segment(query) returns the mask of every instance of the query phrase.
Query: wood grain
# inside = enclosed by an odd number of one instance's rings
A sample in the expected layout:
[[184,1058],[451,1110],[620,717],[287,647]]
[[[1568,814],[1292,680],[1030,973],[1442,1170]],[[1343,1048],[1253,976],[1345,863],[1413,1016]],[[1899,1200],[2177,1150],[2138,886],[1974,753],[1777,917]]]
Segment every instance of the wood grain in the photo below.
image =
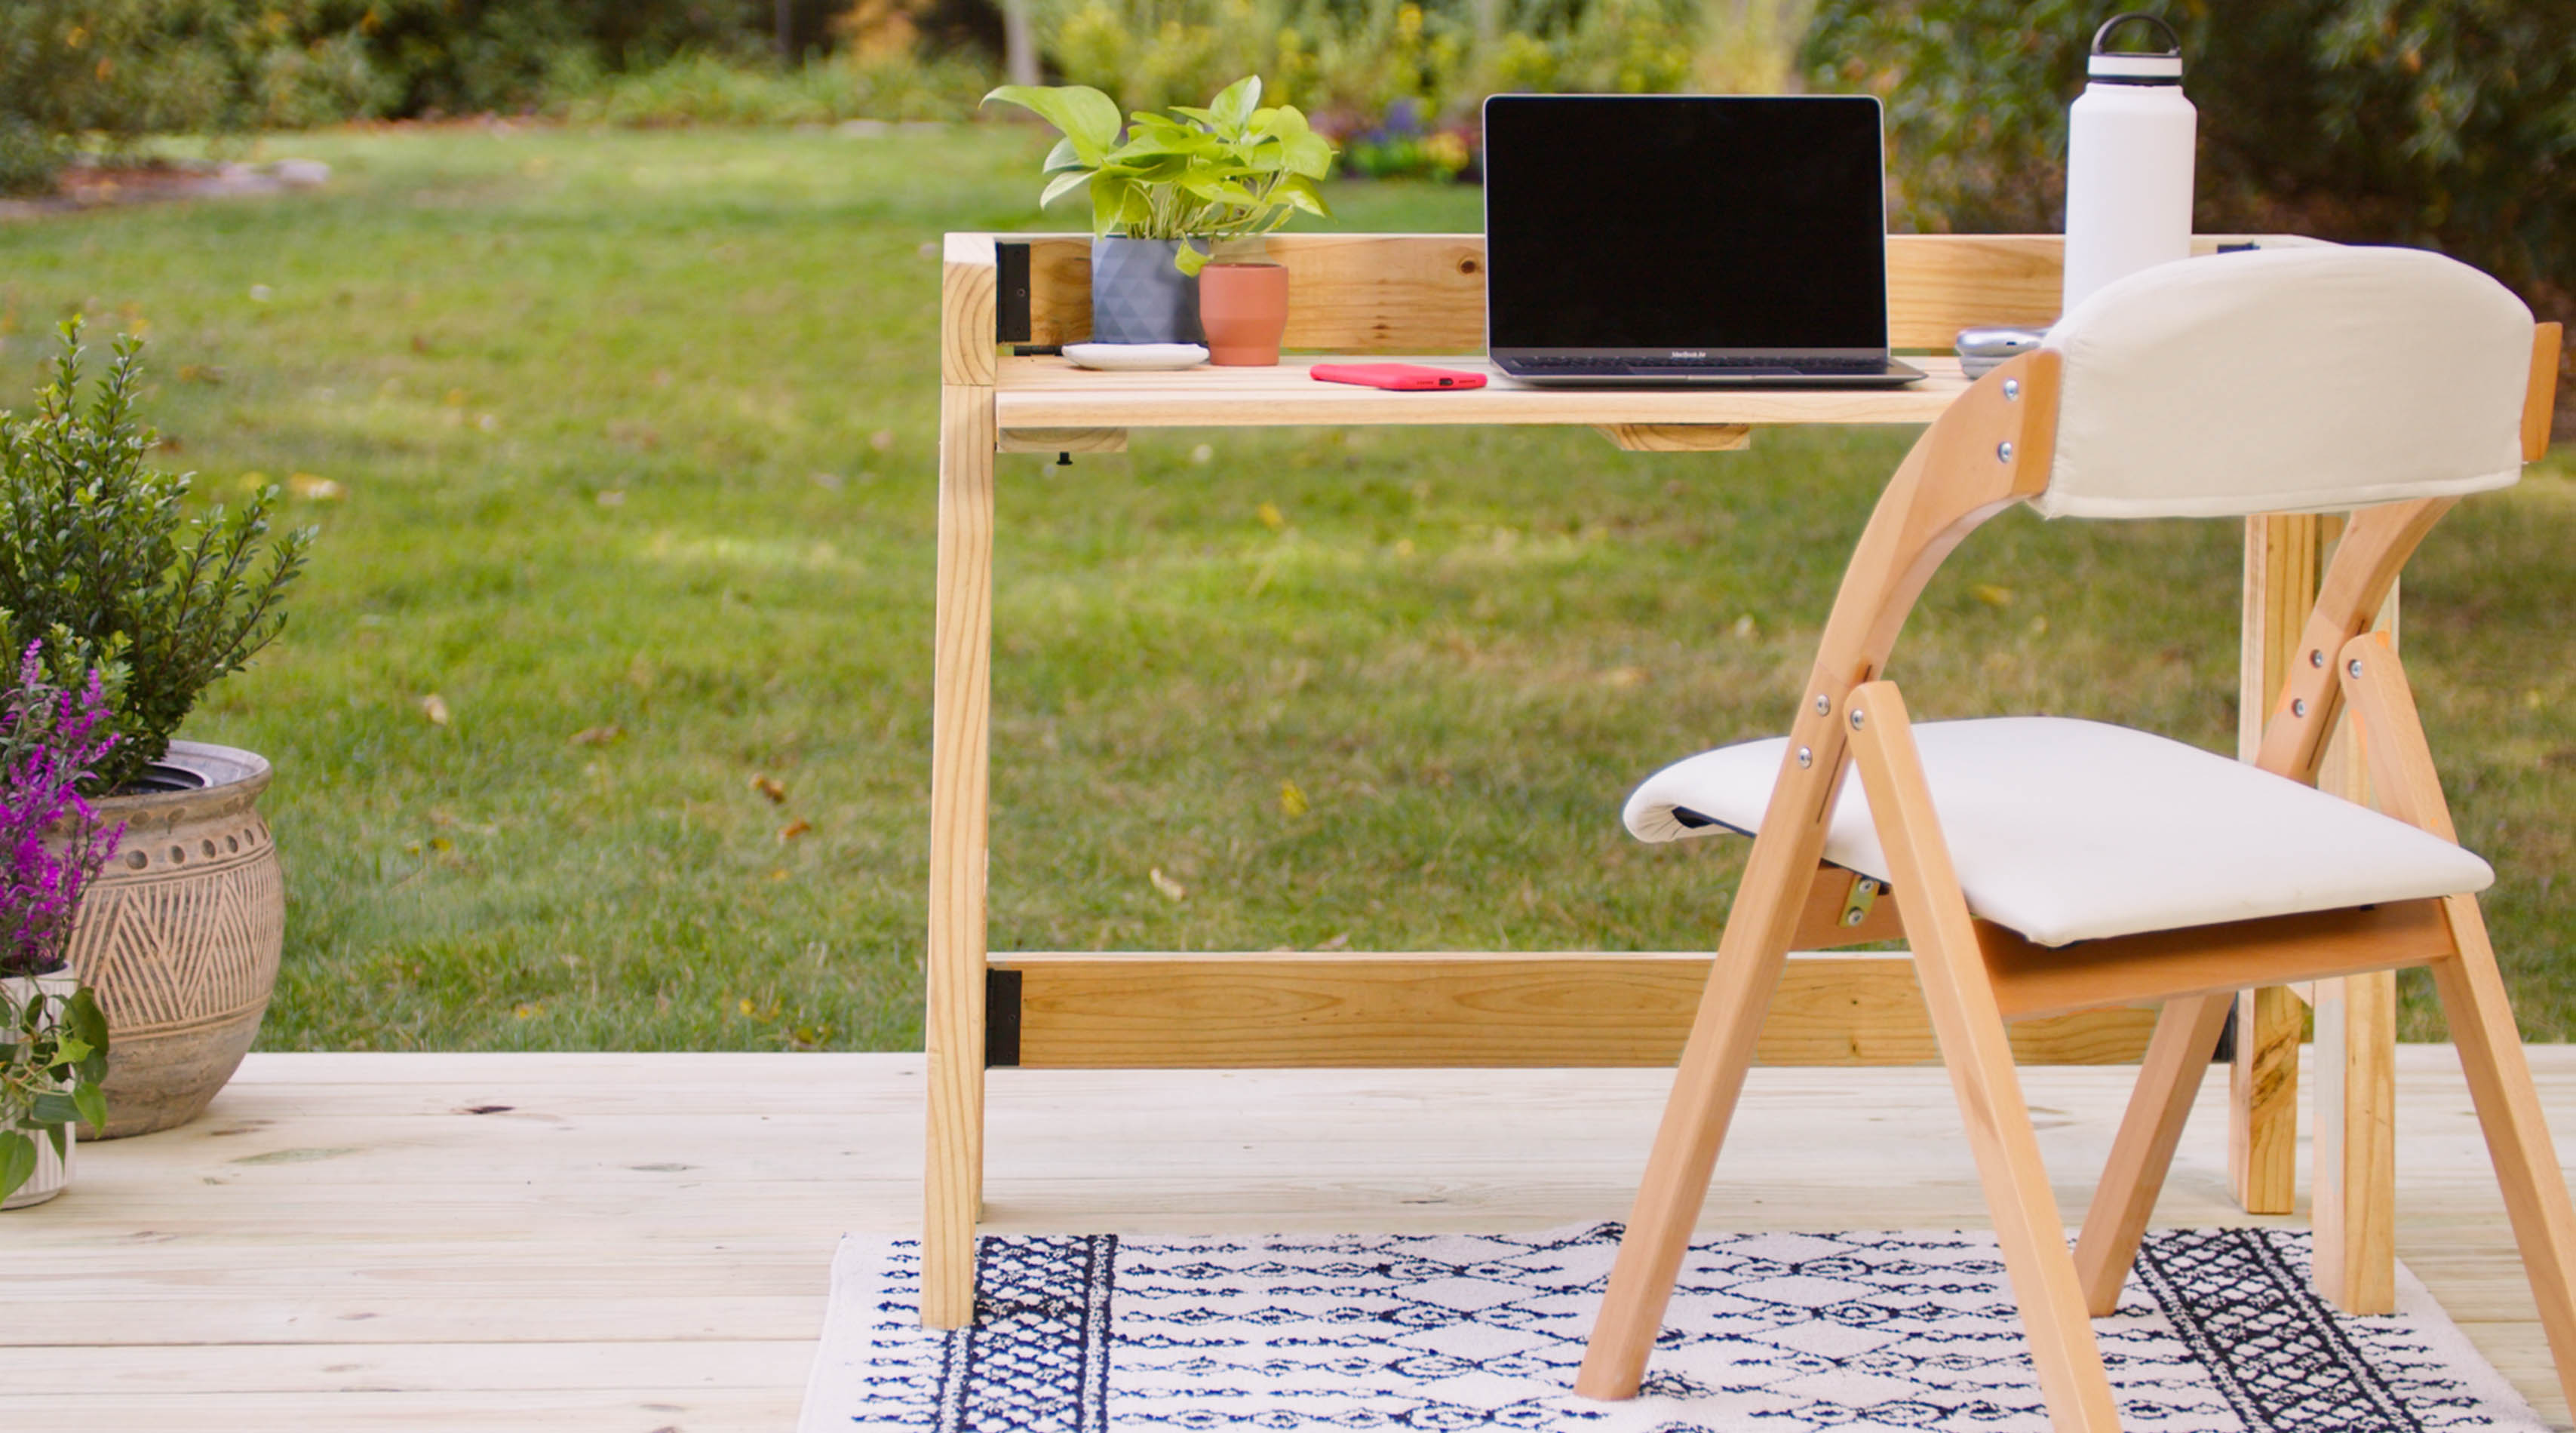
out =
[[2546,456],[2554,416],[2563,336],[2562,325],[2556,322],[2536,324],[2534,348],[2521,429],[2523,455],[2526,461],[2538,461]]
[[2118,1433],[2120,1419],[2091,1326],[2085,1295],[2007,1040],[1991,968],[1947,850],[1900,692],[1888,681],[1870,681],[1854,689],[1849,701],[1852,749],[1899,901],[1942,1053],[1965,1124],[2052,1427],[2060,1433]]
[[1673,452],[1739,451],[1751,447],[1751,431],[1748,426],[1724,424],[1614,424],[1597,426],[1596,430],[1620,448],[1628,451]]
[[[2571,1207],[2565,1170],[2555,1152],[2475,896],[2455,896],[2446,901],[2460,955],[2433,967],[2435,982],[2485,1137],[2563,1396],[2576,1405],[2576,1207]],[[2430,769],[2428,753],[2419,764]]]
[[[1271,235],[1268,257],[1291,271],[1290,325],[1283,343],[1291,349],[1368,355],[1482,352],[1485,346],[1485,244],[1482,234],[1298,234]],[[2058,315],[2062,297],[2062,235],[1894,235],[1886,241],[1890,344],[1901,349],[1951,353],[1958,330],[1973,326],[2047,327]],[[1031,246],[1031,341],[1039,344],[1077,342],[1090,337],[1088,235],[1006,235]],[[2194,253],[2205,254],[2248,236],[2195,236]],[[2270,248],[2312,242],[2287,236],[2249,236]]]
[[2091,1008],[2110,1003],[2169,998],[2426,964],[2450,954],[2447,926],[2436,901],[2413,899],[2354,909],[2283,916],[2080,942],[2062,947],[2041,947],[2000,926],[1980,920],[1978,929],[2001,1007],[2013,1019]]
[[[2267,987],[2244,991],[2236,997],[2237,1035],[2230,1074],[2230,1174],[2238,1199],[2249,1213],[2287,1213],[2294,1208],[2297,1188],[2298,1048],[2308,1019],[2302,1002],[2286,989]],[[2274,514],[2246,518],[2240,634],[2239,759],[2253,761],[2259,753],[2265,721],[2299,652],[2298,641],[2314,601],[2320,558],[2320,531],[2316,516]]]
[[1005,428],[998,433],[997,451],[1009,453],[1089,453],[1124,452],[1127,448],[1127,431],[1119,428]]
[[2129,1105],[2079,1235],[2075,1259],[2087,1309],[2094,1318],[2112,1316],[2159,1197],[2187,1121],[2233,1003],[2225,993],[2168,1001],[2162,1008]]
[[1396,391],[1314,380],[1310,368],[1355,356],[1343,350],[1327,355],[1289,356],[1271,367],[1205,367],[1167,372],[1104,372],[1080,369],[1059,357],[1003,357],[996,367],[998,421],[1004,429],[1415,425],[1754,426],[1793,424],[1923,424],[1940,416],[1967,388],[1956,361],[1926,357],[1919,365],[1931,376],[1912,387],[1892,389],[1737,390],[1672,388],[1535,388],[1504,377],[1482,358],[1460,358],[1413,351],[1401,356],[1410,361],[1487,374],[1488,386],[1469,390]]
[[2319,1067],[2315,1102],[2312,1213],[2315,1282],[2318,1292],[2348,1314],[2382,1314],[2396,1311],[2394,1178],[2396,989],[2394,971],[2317,981],[2314,1014],[2315,1045]]
[[[2311,1216],[2316,1235],[2314,1267],[2317,1290],[2348,1314],[2386,1313],[2395,1309],[2393,1053],[2397,994],[2395,973],[2382,971],[2315,983],[2314,1029],[2317,1046]],[[2348,703],[2318,764],[2318,788],[2361,804],[2378,805]],[[2373,625],[2393,661],[2402,579],[2389,587]]]
[[[831,1250],[842,1233],[911,1233],[920,1214],[922,1054],[906,1053],[253,1053],[202,1121],[150,1138],[86,1146],[70,1193],[5,1221],[12,1291],[45,1315],[12,1331],[16,1368],[76,1352],[91,1379],[74,1391],[13,1395],[11,1416],[64,1428],[444,1430],[508,1433],[771,1433],[793,1425],[823,1311]],[[1671,1082],[1664,1070],[993,1072],[993,1230],[1217,1233],[1532,1230],[1618,1217]],[[1977,1228],[1987,1221],[1958,1110],[1938,1069],[1754,1069],[1700,1229]],[[2398,1046],[2400,1253],[2470,1340],[2562,1429],[2567,1413],[2455,1051],[2445,1045]],[[2037,1067],[2020,1072],[2064,1210],[2079,1213],[2134,1080],[2127,1068]],[[143,1392],[156,1367],[214,1368],[257,1344],[358,1351],[402,1379],[402,1392],[345,1386],[225,1392],[177,1375]],[[2225,1188],[2224,1094],[2211,1079],[2178,1148],[2155,1225],[2286,1224],[2242,1215]],[[2576,1152],[2576,1046],[2530,1048],[2543,1114]],[[627,1342],[634,1362],[487,1370],[488,1347]],[[236,1163],[245,1156],[350,1147],[329,1161]],[[725,1343],[793,1341],[805,1358],[726,1352]],[[584,1389],[603,1370],[639,1382]]]
[[[1152,1068],[1668,1066],[1678,1057],[1711,966],[1708,954],[1602,952],[1201,954],[995,952],[992,966],[1022,972],[1018,1064],[1046,1068]],[[1757,1043],[1756,1060],[1767,1065],[1913,1064],[1939,1058],[1910,959],[1900,955],[1808,955],[1788,960]],[[2134,1063],[2144,1049],[2154,1012],[2120,1008],[2017,1024],[2012,1033],[2016,1057],[2028,1063]]]
[[[2553,1149],[2477,899],[2463,894],[2443,903],[2459,956],[2434,967],[2436,984],[2461,1057],[2564,1392],[2576,1403],[2576,1211]],[[2337,650],[2334,669],[2351,712],[2353,733],[2387,813],[2451,842],[2458,837],[2392,632],[2360,633]],[[2379,1290],[2360,1281],[2377,1276],[2377,1260],[2352,1257],[2336,1302],[2348,1306],[2377,1299]],[[2379,1204],[2345,1216],[2380,1219],[2393,1248],[2396,1222],[2393,1188]],[[2384,1019],[2392,1026],[2392,1048],[2383,1082],[2371,1071],[2373,1090],[2383,1083],[2394,1108],[2393,989]],[[2392,1121],[2387,1131],[2366,1131],[2387,1141],[2386,1160],[2394,1168],[2396,1136]],[[2365,1154],[2345,1149],[2341,1163],[2349,1168]]]
[[933,1328],[959,1328],[972,1318],[974,1251],[982,1182],[986,884],[988,838],[991,628],[995,433],[991,389],[949,384],[942,393],[933,699],[932,772],[925,1032],[929,1066],[924,1193],[923,1322]]
[[994,381],[997,277],[992,237],[988,235],[950,233],[945,237],[941,294],[941,378],[945,385],[989,385]]

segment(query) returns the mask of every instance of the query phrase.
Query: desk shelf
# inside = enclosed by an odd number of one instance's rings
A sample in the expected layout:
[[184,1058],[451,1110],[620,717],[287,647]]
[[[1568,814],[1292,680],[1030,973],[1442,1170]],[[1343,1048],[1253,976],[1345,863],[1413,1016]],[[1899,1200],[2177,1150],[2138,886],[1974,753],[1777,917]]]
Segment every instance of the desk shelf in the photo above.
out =
[[1290,356],[1274,367],[1215,367],[1163,372],[1103,372],[1080,369],[1060,357],[1005,357],[996,361],[994,408],[1000,430],[1384,425],[1767,426],[1794,424],[1924,424],[1936,418],[1968,386],[1954,358],[1908,359],[1931,376],[1909,387],[1885,389],[1539,388],[1502,376],[1482,357],[1430,356],[1392,359],[1488,374],[1488,387],[1474,390],[1399,392],[1314,380],[1308,371],[1316,364],[1359,361],[1357,356]]

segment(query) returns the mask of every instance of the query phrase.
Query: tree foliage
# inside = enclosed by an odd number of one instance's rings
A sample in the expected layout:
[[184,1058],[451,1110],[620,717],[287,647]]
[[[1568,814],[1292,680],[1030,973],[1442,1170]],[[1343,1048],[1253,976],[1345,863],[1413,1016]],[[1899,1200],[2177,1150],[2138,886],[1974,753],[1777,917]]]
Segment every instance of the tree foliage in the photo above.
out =
[[[2274,0],[2258,6],[2171,0],[2137,5],[2172,22],[2185,45],[2187,91],[2201,113],[2197,226],[2206,232],[2288,230],[2353,241],[2397,242],[2438,248],[2495,273],[2549,316],[2576,314],[2576,0]],[[1825,0],[1804,44],[1803,66],[1814,89],[1875,92],[1887,105],[1898,221],[1933,230],[2051,230],[2062,226],[2066,108],[2084,84],[2084,60],[2094,28],[2119,6],[2052,0]]]

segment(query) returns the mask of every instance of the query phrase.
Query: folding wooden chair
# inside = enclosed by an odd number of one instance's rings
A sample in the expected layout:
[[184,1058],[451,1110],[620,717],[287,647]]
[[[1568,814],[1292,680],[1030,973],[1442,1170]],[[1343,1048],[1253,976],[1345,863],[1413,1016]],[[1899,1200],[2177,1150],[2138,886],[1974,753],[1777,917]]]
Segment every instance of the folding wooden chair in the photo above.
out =
[[[1967,1128],[2043,1394],[2059,1430],[2115,1430],[2119,1418],[2088,1319],[2114,1306],[2236,989],[2428,965],[2465,1068],[2561,1379],[2576,1389],[2576,1224],[2474,895],[2493,879],[2486,863],[2457,846],[2409,689],[2392,647],[2368,630],[2401,567],[2434,522],[2465,493],[2509,485],[2546,444],[2560,335],[2486,275],[2433,254],[2396,249],[2309,248],[2207,257],[2165,265],[2106,288],[2061,321],[2043,348],[1988,373],[1922,436],[1889,484],[1852,556],[1789,736],[1702,753],[1653,776],[1628,803],[1629,828],[1649,841],[1736,830],[1755,840],[1576,1386],[1596,1398],[1636,1393],[1785,958],[1820,880],[1839,890],[1858,873],[1891,887]],[[2278,511],[2353,511],[2253,765],[2124,728],[2070,719],[2007,718],[1914,725],[1884,667],[1905,618],[1938,565],[1977,525],[2024,500],[2049,517],[2235,516]],[[2162,1011],[2104,1177],[2071,1252],[2018,1082],[2005,1022],[2047,1013],[2150,1001]],[[2384,815],[2313,788],[2328,730],[2347,706]]]

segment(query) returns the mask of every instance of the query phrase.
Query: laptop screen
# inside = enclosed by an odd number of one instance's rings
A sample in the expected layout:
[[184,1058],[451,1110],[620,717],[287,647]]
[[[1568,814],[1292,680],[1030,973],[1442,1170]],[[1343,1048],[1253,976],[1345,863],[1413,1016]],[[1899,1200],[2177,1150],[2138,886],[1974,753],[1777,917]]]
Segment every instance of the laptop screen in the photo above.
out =
[[1495,349],[1883,349],[1887,338],[1883,169],[1879,104],[1868,96],[1520,96],[1492,97],[1484,111],[1489,346]]

